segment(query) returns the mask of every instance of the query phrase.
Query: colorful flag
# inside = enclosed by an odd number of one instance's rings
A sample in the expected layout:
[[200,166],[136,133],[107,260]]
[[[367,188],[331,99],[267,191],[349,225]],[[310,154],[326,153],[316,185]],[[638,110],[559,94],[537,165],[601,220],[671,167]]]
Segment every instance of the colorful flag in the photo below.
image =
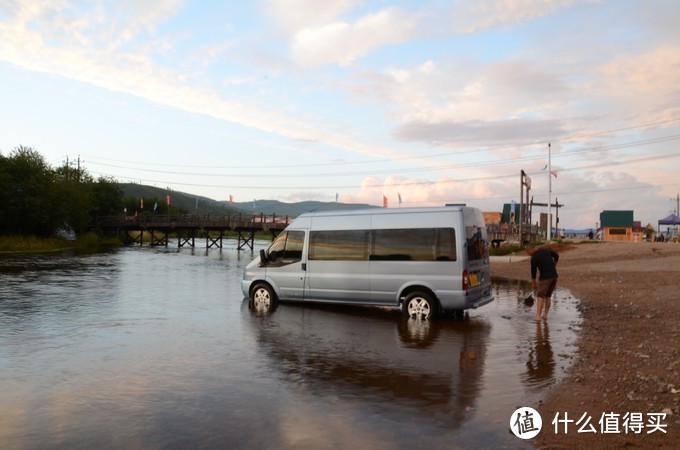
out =
[[168,207],[170,204],[170,195],[166,195],[166,200]]

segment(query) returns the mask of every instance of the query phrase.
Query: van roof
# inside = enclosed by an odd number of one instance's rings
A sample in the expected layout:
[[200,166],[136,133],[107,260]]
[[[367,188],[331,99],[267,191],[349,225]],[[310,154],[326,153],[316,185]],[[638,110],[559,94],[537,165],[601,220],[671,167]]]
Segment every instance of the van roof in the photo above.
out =
[[381,207],[346,210],[323,211],[304,213],[297,217],[303,218],[337,216],[360,215],[379,215],[424,213],[443,212],[460,211],[470,207],[455,205],[457,206],[433,207],[420,207],[398,208],[379,208]]

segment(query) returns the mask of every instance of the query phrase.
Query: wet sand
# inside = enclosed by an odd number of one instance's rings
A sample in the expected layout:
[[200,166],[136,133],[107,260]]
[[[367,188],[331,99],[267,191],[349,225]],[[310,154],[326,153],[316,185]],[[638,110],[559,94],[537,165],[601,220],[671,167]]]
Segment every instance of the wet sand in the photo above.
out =
[[[559,285],[567,288],[581,300],[580,308],[584,323],[577,342],[577,354],[565,380],[551,389],[544,400],[535,406],[543,418],[543,430],[533,442],[538,448],[567,448],[584,447],[617,448],[630,446],[640,448],[677,448],[680,434],[680,244],[666,243],[583,243],[570,245],[559,244],[555,249],[561,255],[558,267]],[[491,263],[492,275],[501,277],[530,280],[529,261],[516,257],[510,263],[497,259]],[[562,423],[556,434],[552,422],[557,413],[562,420],[568,414],[567,434]],[[664,433],[653,426],[658,413],[666,413]],[[638,417],[627,415],[634,420],[625,420],[626,413],[641,413]],[[643,425],[637,430],[635,425],[641,417]]]

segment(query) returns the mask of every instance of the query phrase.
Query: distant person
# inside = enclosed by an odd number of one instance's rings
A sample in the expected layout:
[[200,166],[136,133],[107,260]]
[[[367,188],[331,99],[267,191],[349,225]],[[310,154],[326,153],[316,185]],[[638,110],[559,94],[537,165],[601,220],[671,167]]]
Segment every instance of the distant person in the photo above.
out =
[[[560,256],[554,251],[547,247],[537,248],[533,246],[527,246],[526,251],[531,257],[531,275],[533,286],[537,299],[537,310],[535,320],[547,319],[551,304],[551,298],[556,286],[558,275],[556,270],[556,266]],[[540,274],[537,281],[537,269]]]

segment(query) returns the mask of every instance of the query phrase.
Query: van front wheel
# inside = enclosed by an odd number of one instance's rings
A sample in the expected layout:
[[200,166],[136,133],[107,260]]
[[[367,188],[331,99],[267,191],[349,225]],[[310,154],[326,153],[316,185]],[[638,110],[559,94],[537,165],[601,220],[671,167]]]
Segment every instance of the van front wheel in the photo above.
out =
[[428,294],[421,292],[412,292],[406,296],[403,305],[403,312],[408,317],[418,319],[431,319],[436,316],[437,304],[435,300]]
[[262,312],[269,312],[273,310],[276,305],[276,297],[271,287],[263,283],[260,283],[253,287],[250,293],[250,305],[254,310]]

